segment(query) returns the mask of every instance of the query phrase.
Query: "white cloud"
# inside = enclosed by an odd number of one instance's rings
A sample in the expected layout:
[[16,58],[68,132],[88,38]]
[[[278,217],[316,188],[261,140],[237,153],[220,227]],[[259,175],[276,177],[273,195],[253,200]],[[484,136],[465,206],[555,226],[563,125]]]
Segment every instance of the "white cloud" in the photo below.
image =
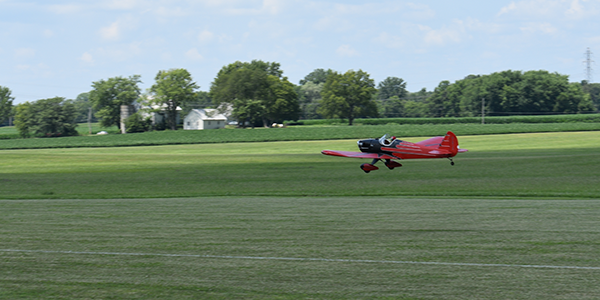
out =
[[273,15],[280,13],[283,8],[284,2],[285,1],[279,0],[264,0],[263,3],[262,11]]
[[542,23],[531,23],[525,24],[527,25],[519,28],[525,33],[533,34],[539,32],[546,34],[554,34],[558,32],[558,29],[546,22]]
[[[565,14],[568,18],[575,19],[581,19],[593,16],[598,14],[598,5],[597,1],[579,0],[571,0],[570,7],[566,10]],[[586,7],[580,2],[589,2]]]
[[84,62],[88,64],[94,64],[94,59],[92,55],[90,53],[86,52],[82,54],[82,55],[79,59]]
[[101,28],[99,31],[101,37],[107,40],[116,40],[119,38],[121,30],[120,28],[119,21],[112,22],[109,26]]
[[225,6],[224,11],[225,13],[233,15],[255,15],[266,14],[275,15],[279,14],[283,11],[286,1],[284,0],[270,0],[254,1],[249,5],[247,3],[251,1],[239,1],[207,1],[206,4],[213,6]]
[[426,44],[431,45],[441,46],[445,45],[449,43],[458,43],[462,40],[463,30],[460,28],[448,28],[445,26],[440,29],[433,29],[427,26],[419,25],[419,27],[424,33],[423,39]]
[[133,42],[128,44],[122,44],[112,45],[108,47],[99,48],[95,50],[95,56],[108,59],[119,62],[129,60],[133,58],[138,57],[143,53],[141,45],[139,42]]
[[161,59],[164,61],[171,61],[173,58],[171,54],[167,52],[165,52],[161,54]]
[[190,15],[192,12],[189,10],[184,9],[186,8],[176,7],[169,7],[161,6],[153,10],[155,14],[156,14],[161,17],[165,18],[178,17],[182,17]]
[[44,37],[49,38],[50,38],[54,36],[54,32],[53,31],[49,29],[44,29],[42,33]]
[[386,32],[383,32],[377,36],[374,40],[375,41],[389,48],[401,48],[406,44],[401,36],[392,35]]
[[18,71],[27,72],[34,75],[35,76],[47,77],[51,77],[52,76],[52,72],[50,70],[49,66],[43,63],[39,63],[34,65],[24,64],[17,65],[16,68]]
[[358,51],[353,48],[349,45],[342,45],[336,50],[336,54],[343,57],[355,57],[359,55]]
[[134,0],[109,0],[111,1],[106,1],[105,5],[110,9],[121,10],[129,10],[134,8],[138,6],[138,4],[144,3],[142,1]]
[[48,9],[52,12],[58,14],[73,14],[78,13],[84,9],[85,8],[81,5],[71,4],[66,4],[62,5],[52,5],[48,6]]
[[214,35],[213,33],[207,30],[203,30],[199,35],[198,33],[198,40],[203,43],[205,43],[210,41],[213,39]]
[[499,15],[501,15],[511,13],[511,12],[516,10],[517,8],[517,4],[515,2],[511,2],[508,6],[503,7],[498,14]]
[[198,61],[203,59],[203,57],[198,51],[196,48],[192,48],[185,53],[185,56],[189,59],[194,61]]
[[34,49],[30,48],[19,48],[15,50],[15,57],[19,59],[27,59],[35,57],[36,52]]
[[557,0],[523,0],[525,1],[512,2],[507,6],[503,7],[497,15],[510,14],[533,16],[546,16],[553,15],[557,10],[557,6],[563,1]]
[[563,16],[572,19],[579,19],[589,17],[598,14],[599,5],[598,1],[582,0],[524,0],[520,1],[514,1],[502,8],[498,14],[498,16],[505,15],[514,15],[527,17],[546,18],[553,18]]
[[102,38],[106,40],[118,40],[122,37],[126,30],[136,29],[138,20],[130,15],[124,15],[116,21],[105,27],[100,28],[99,33]]

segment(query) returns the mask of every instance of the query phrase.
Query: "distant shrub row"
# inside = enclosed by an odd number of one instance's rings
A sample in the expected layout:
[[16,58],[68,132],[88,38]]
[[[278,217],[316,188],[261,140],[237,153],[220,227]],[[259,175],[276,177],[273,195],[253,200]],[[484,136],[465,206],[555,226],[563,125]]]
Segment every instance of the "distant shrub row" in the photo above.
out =
[[[484,119],[486,124],[501,124],[524,123],[591,123],[600,122],[600,114],[570,114],[568,115],[554,115],[532,116],[491,116]],[[373,125],[385,125],[389,124],[406,125],[412,124],[416,125],[429,124],[482,124],[482,117],[458,117],[456,118],[385,118],[363,119],[356,119],[354,124]],[[338,119],[321,119],[317,120],[303,120],[296,122],[287,122],[286,124],[291,126],[300,125],[344,125],[348,122]]]
[[284,128],[229,129],[202,130],[155,131],[151,132],[124,134],[111,134],[100,136],[81,136],[54,138],[37,138],[4,140],[0,141],[0,149],[64,148],[79,147],[106,147],[162,145],[249,142],[292,141],[349,139],[375,138],[387,133],[401,137],[422,137],[443,135],[448,131],[452,131],[458,135],[475,135],[539,132],[582,131],[600,131],[600,122],[563,122],[561,123],[524,123],[502,124],[423,124],[419,125],[413,124],[402,125],[392,124],[365,126],[361,125],[353,126],[295,126]]

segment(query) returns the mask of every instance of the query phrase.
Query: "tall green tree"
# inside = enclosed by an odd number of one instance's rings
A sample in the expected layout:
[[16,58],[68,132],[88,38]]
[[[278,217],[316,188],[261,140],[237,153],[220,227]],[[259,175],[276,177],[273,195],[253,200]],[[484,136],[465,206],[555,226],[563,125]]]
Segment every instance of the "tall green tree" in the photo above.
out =
[[588,94],[590,98],[590,99],[594,106],[596,111],[600,110],[600,83],[590,83],[585,80],[581,81],[581,85],[583,92]]
[[401,99],[405,98],[408,94],[408,92],[406,89],[406,83],[403,79],[396,77],[388,77],[380,82],[377,87],[378,91],[377,95],[377,99],[382,100],[390,99],[395,96]]
[[583,92],[580,85],[569,83],[568,76],[542,70],[525,72],[508,70],[487,75],[476,76],[470,75],[452,84],[447,81],[440,83],[429,100],[430,113],[434,116],[448,117],[461,116],[471,116],[480,115],[482,103],[485,103],[485,112],[497,115],[524,114],[532,114],[573,113],[590,111],[594,110],[590,97]]
[[385,99],[380,100],[378,104],[379,108],[379,114],[384,118],[403,117],[405,108],[404,107],[405,100],[400,99],[398,96],[392,96],[392,97]]
[[15,125],[19,133],[23,137],[32,137],[30,136],[43,137],[72,136],[78,134],[76,130],[76,109],[72,101],[68,101],[61,97],[54,97],[56,98],[43,99],[32,102],[27,102],[19,104],[16,108]]
[[[86,93],[80,93],[73,102],[76,108],[77,112],[77,121],[78,123],[87,122],[88,120],[90,110],[92,107],[92,103],[89,99],[89,92],[84,92]],[[97,118],[93,115],[91,117],[91,122],[97,122]]]
[[429,107],[430,115],[436,117],[445,117],[448,110],[447,107],[447,103],[450,103],[449,98],[449,92],[450,82],[445,80],[439,83],[435,89],[433,95],[429,99],[428,105]]
[[343,74],[335,72],[328,77],[324,85],[322,92],[322,99],[319,111],[325,118],[336,118],[347,119],[350,126],[357,117],[378,117],[377,104],[373,100],[373,96],[376,91],[374,81],[369,76],[369,74],[361,70],[357,71],[350,70]]
[[317,84],[311,81],[309,81],[302,85],[296,87],[297,92],[299,101],[300,109],[300,119],[321,119],[322,117],[317,111],[320,104],[322,98],[321,93],[325,82],[322,82]]
[[0,124],[2,124],[11,114],[13,103],[14,97],[11,96],[11,90],[7,87],[0,86]]
[[425,90],[427,89],[423,87],[420,91],[413,93],[409,93],[406,98],[403,102],[403,117],[426,117],[430,116],[427,103],[433,92]]
[[155,83],[150,89],[154,96],[152,103],[165,108],[167,115],[167,124],[171,130],[177,130],[177,108],[182,106],[187,103],[195,100],[197,96],[196,91],[199,87],[192,79],[191,74],[185,69],[172,69],[165,71],[159,71],[155,78]]
[[314,84],[324,84],[326,81],[328,76],[335,72],[334,71],[330,69],[326,70],[319,68],[313,71],[307,75],[301,80],[299,82],[300,85],[304,85],[310,82]]
[[408,95],[408,91],[406,89],[406,83],[403,79],[396,77],[388,77],[380,82],[377,87],[376,97],[379,101],[379,108],[380,114],[384,117],[402,117],[404,108],[404,98]]
[[182,110],[182,112],[181,110],[182,116],[186,116],[192,109],[207,108],[214,108],[214,106],[211,98],[208,92],[204,91],[198,91],[197,90],[195,99],[191,101],[185,103],[181,106]]
[[127,78],[121,77],[115,77],[104,80],[100,80],[92,83],[93,90],[89,91],[89,97],[96,115],[103,127],[120,126],[120,105],[131,105],[140,97],[140,89],[138,85],[141,81],[139,75],[134,75]]
[[222,108],[232,109],[232,117],[236,118],[242,126],[248,122],[252,123],[262,119],[263,126],[267,127],[274,122],[281,122],[285,120],[298,120],[299,111],[298,96],[294,87],[283,74],[278,63],[255,60],[251,62],[235,62],[222,68],[211,85],[210,94],[214,104]]

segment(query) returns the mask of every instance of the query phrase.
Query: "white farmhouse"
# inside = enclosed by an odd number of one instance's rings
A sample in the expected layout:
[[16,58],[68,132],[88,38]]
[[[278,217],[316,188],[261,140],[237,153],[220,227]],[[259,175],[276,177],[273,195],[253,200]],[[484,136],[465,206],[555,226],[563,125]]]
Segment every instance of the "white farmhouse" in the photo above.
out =
[[217,109],[193,109],[184,119],[184,130],[194,130],[211,129],[215,129],[224,128],[227,122],[227,118],[223,114],[219,113]]

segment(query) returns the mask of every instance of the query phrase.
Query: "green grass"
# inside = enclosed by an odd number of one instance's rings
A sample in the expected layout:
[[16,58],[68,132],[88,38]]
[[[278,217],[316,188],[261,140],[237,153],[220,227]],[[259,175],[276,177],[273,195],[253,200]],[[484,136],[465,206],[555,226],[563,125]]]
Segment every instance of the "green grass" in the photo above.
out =
[[270,129],[261,128],[251,129],[229,129],[190,131],[186,130],[153,132],[130,134],[113,134],[102,136],[85,136],[54,138],[40,138],[0,140],[0,149],[70,148],[75,147],[113,147],[136,146],[191,144],[248,142],[287,141],[331,140],[340,139],[359,139],[373,137],[379,137],[386,133],[404,137],[411,137],[443,135],[449,130],[460,136],[469,135],[478,135],[541,132],[594,131],[600,131],[600,123],[558,123],[554,124],[462,124],[384,125],[346,126],[313,126]]
[[[600,131],[588,132],[524,134],[488,136],[458,136],[462,147],[471,151],[457,155],[455,167],[445,159],[403,161],[404,167],[391,171],[384,168],[366,175],[358,167],[367,160],[325,156],[319,153],[322,149],[356,150],[355,140],[253,143],[208,144],[145,147],[8,150],[0,152],[0,199],[42,198],[138,198],[161,197],[234,196],[353,196],[360,195],[407,196],[562,197],[575,197],[600,198],[600,169],[589,166],[600,165]],[[418,142],[421,138],[407,139]]]
[[[211,197],[175,199],[0,201],[2,242],[0,253],[0,299],[348,299],[595,299],[600,293],[600,270],[552,268],[556,266],[583,267],[600,267],[597,250],[600,245],[599,200],[552,200],[409,198],[364,196],[360,197]],[[389,261],[455,263],[459,265],[389,263]],[[55,252],[13,252],[6,249],[50,251]],[[297,258],[301,260],[257,259],[251,258]],[[546,268],[527,268],[516,265],[540,265]],[[338,261],[310,260],[303,259],[333,259]],[[372,260],[380,262],[361,262],[355,260]],[[509,266],[491,266],[487,264],[505,264]],[[463,264],[486,264],[481,266]]]
[[[0,226],[0,299],[376,299],[596,299],[600,293],[598,248],[600,244],[600,168],[600,131],[459,136],[461,147],[471,151],[457,155],[455,167],[444,159],[403,161],[404,167],[391,171],[384,168],[366,175],[357,167],[366,160],[324,156],[319,153],[323,149],[356,150],[355,140],[179,145],[143,147],[0,150],[0,200]],[[546,266],[536,269],[520,265]]]

